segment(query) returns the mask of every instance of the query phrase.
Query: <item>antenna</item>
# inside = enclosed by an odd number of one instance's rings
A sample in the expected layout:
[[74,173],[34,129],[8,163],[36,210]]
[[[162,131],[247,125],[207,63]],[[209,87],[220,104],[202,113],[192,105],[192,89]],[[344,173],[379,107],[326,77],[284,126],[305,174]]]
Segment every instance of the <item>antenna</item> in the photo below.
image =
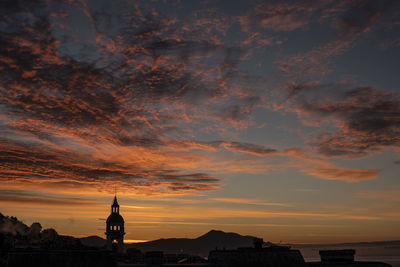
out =
[[114,194],[116,197],[116,185],[114,185]]

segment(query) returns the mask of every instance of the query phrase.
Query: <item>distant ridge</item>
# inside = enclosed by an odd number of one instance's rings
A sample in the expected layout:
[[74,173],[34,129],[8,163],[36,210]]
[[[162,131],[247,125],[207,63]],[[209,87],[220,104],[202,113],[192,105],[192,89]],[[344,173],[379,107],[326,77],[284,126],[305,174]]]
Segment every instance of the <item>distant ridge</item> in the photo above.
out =
[[235,249],[239,247],[248,247],[253,245],[254,236],[243,236],[236,233],[228,233],[218,230],[212,230],[207,233],[194,239],[184,238],[176,238],[160,239],[148,242],[128,244],[127,247],[133,247],[145,252],[146,251],[158,250],[163,251],[166,253],[185,253],[204,256],[208,256],[208,252],[217,248],[222,249]]
[[87,237],[79,238],[82,244],[89,247],[93,247],[100,248],[106,246],[106,241],[105,239],[98,236],[91,236]]
[[[222,249],[235,249],[239,247],[248,247],[253,245],[253,239],[256,237],[250,236],[245,236],[235,233],[228,233],[218,230],[211,230],[205,234],[194,239],[186,238],[174,238],[160,239],[146,242],[126,244],[126,248],[136,248],[141,250],[142,252],[159,250],[168,253],[185,253],[197,255],[207,256],[210,251],[217,248]],[[106,245],[106,240],[98,236],[88,236],[90,237],[79,238],[82,244],[89,247],[102,247]]]

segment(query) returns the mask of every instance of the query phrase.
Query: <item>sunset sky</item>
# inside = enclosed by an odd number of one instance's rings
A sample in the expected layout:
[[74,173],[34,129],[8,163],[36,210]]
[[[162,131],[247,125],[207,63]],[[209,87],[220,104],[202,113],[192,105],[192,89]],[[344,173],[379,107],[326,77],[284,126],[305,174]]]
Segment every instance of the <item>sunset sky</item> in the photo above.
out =
[[126,240],[148,240],[172,237],[197,237],[212,229],[216,229],[261,237],[272,242],[322,243],[400,239],[400,1],[361,0],[281,1],[213,1],[43,0],[25,1],[7,0],[0,5],[0,213],[14,216],[28,224],[38,221],[45,228],[55,228],[59,233],[78,237],[92,235],[104,237],[105,225],[115,191],[121,206],[120,211],[125,220]]

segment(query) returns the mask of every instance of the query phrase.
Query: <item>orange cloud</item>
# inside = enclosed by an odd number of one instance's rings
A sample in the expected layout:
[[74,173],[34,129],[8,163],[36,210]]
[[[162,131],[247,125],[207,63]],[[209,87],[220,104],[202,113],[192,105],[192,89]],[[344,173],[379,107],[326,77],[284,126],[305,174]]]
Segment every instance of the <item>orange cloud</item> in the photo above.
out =
[[241,204],[259,205],[262,206],[272,206],[289,207],[294,205],[284,203],[270,202],[265,202],[261,200],[244,198],[213,198],[210,200],[215,200],[215,201],[228,203]]
[[379,170],[357,169],[334,168],[317,168],[313,169],[308,169],[302,170],[309,174],[323,179],[332,180],[340,180],[350,182],[357,182],[376,179],[376,177],[379,173]]

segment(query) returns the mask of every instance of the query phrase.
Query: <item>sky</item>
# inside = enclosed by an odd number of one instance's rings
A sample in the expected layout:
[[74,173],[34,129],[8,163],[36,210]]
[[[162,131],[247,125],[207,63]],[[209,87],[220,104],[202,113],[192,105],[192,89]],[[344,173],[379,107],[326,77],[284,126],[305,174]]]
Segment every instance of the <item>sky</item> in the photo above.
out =
[[28,224],[39,221],[44,228],[55,228],[59,233],[79,237],[93,235],[104,237],[105,224],[115,192],[121,205],[120,212],[125,220],[126,241],[176,237],[195,238],[213,229],[261,237],[272,242],[313,243],[351,242],[400,239],[400,1],[331,0],[311,1],[214,1],[42,0],[27,1],[1,0],[0,19],[0,213],[14,216]]

